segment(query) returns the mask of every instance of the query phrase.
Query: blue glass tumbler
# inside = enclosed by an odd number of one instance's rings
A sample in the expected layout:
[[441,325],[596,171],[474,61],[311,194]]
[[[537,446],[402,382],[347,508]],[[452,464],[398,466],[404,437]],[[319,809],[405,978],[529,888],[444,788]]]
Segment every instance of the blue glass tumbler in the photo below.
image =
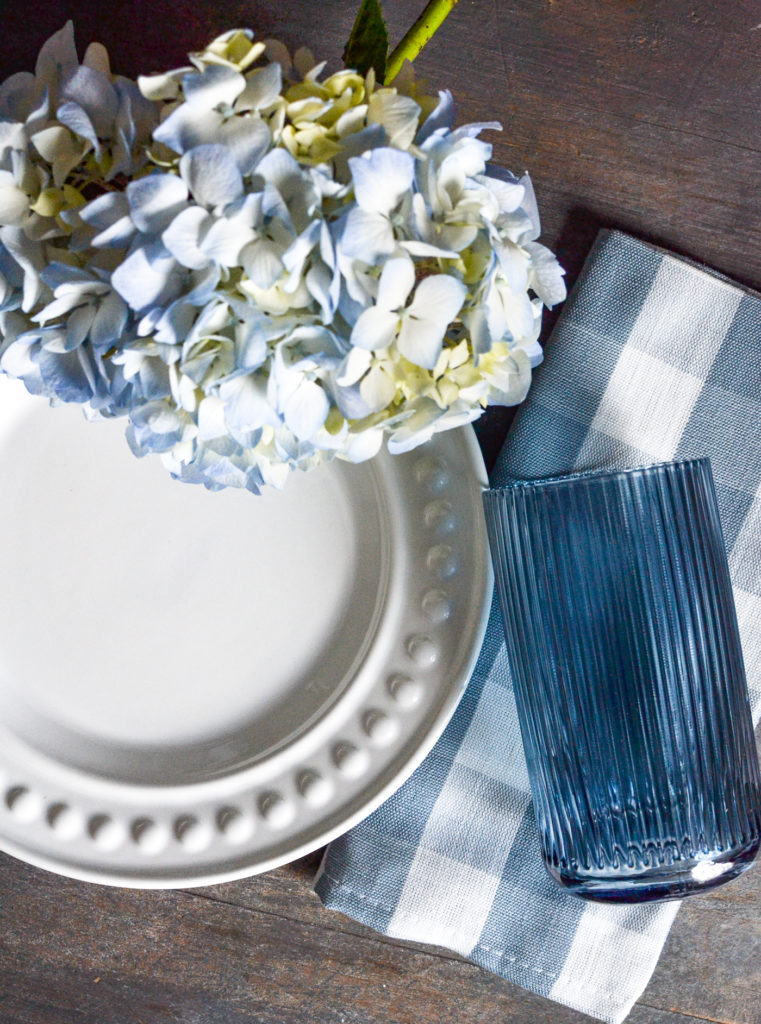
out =
[[586,898],[622,902],[682,897],[728,881],[750,865],[761,839],[761,783],[731,584],[709,460],[700,458],[623,471],[587,473],[534,482],[520,482],[484,493],[484,504],[544,861],[553,879]]

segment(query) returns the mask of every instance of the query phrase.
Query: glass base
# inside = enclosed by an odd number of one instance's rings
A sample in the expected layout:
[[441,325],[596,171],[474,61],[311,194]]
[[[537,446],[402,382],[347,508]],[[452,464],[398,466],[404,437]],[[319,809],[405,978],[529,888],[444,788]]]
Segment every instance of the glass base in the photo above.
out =
[[734,879],[750,867],[761,845],[761,837],[755,836],[745,844],[728,851],[689,861],[680,861],[624,876],[619,871],[594,875],[570,872],[545,864],[550,875],[558,884],[574,894],[593,901],[621,903],[649,902],[661,900],[678,899],[716,887]]

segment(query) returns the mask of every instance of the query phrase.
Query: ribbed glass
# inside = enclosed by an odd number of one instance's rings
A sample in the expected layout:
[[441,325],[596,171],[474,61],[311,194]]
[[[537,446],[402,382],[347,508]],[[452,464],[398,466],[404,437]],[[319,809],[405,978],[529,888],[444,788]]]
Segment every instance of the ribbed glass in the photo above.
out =
[[734,603],[709,461],[705,458],[619,472],[593,473],[513,485],[484,493],[484,504],[545,864],[554,880],[585,897],[628,902],[678,897],[730,880],[750,864],[758,849],[761,832],[761,786]]

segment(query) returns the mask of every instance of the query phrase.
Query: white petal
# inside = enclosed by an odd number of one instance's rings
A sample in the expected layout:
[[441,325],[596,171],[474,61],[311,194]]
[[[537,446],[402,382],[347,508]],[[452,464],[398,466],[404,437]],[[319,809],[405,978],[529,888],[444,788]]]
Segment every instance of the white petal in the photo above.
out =
[[381,448],[383,440],[383,428],[367,429],[357,434],[351,434],[345,448],[344,455],[351,463],[359,463],[374,457]]
[[241,174],[246,175],[253,173],[271,143],[271,132],[265,123],[257,117],[244,115],[227,118],[219,128],[214,138],[215,142],[219,142],[229,149],[237,164]]
[[177,153],[181,154],[197,146],[217,141],[223,118],[221,114],[214,110],[197,110],[184,103],[172,111],[153,132],[154,139],[168,146]]
[[179,97],[181,80],[185,73],[191,71],[190,67],[176,69],[170,72],[138,76],[137,83],[142,95],[150,101],[173,100]]
[[165,229],[185,205],[188,197],[188,190],[184,182],[177,175],[160,173],[149,175],[127,185],[126,193],[133,222],[141,231],[152,234],[158,233]]
[[372,360],[372,354],[369,350],[354,346],[349,352],[343,361],[336,377],[336,383],[342,387],[350,386],[356,383],[370,367]]
[[359,259],[367,263],[374,264],[394,252],[396,244],[390,220],[384,215],[380,213],[367,212],[357,207],[353,207],[347,216],[340,244],[342,251],[352,259]]
[[410,154],[386,147],[380,147],[361,157],[353,157],[349,161],[357,203],[365,210],[372,212],[389,213],[399,202],[404,194],[410,190],[414,175],[414,159]]
[[29,198],[23,190],[15,186],[0,187],[0,224],[21,226],[28,215],[30,202]]
[[389,259],[384,266],[379,282],[377,302],[378,306],[387,310],[395,310],[404,306],[415,282],[415,271],[413,263],[410,259],[401,258]]
[[246,86],[235,103],[236,112],[265,108],[273,104],[280,92],[282,85],[282,70],[279,63],[273,62],[247,76]]
[[266,239],[259,239],[248,244],[240,255],[240,261],[249,278],[258,288],[267,289],[271,288],[278,279],[283,271],[280,249],[276,244]]
[[386,348],[394,339],[399,321],[399,317],[397,313],[376,306],[372,306],[361,313],[351,332],[350,341],[351,345],[364,349],[377,350]]
[[564,300],[566,296],[566,288],[564,280],[564,271],[551,251],[538,243],[527,243],[526,248],[531,257],[531,264],[529,272],[529,284],[546,306],[550,307]]
[[416,365],[428,369],[433,369],[441,352],[445,327],[432,321],[426,320],[418,320],[411,317],[405,317],[402,323],[397,340],[397,348],[405,358]]
[[396,385],[393,379],[382,367],[373,366],[360,383],[360,394],[368,406],[371,412],[379,412],[384,409],[394,400],[396,393]]
[[313,436],[324,423],[330,408],[330,404],[326,394],[322,387],[315,382],[303,381],[286,403],[284,411],[285,423],[297,438],[307,440]]
[[204,208],[197,206],[191,206],[177,215],[162,235],[162,242],[182,266],[194,269],[202,269],[209,264],[209,256],[200,246],[205,233],[214,221]]
[[239,261],[240,255],[245,246],[255,238],[255,232],[240,221],[230,220],[221,216],[211,227],[202,242],[202,248],[209,258],[222,265],[228,267],[236,266]]
[[443,411],[431,399],[419,399],[411,415],[407,417],[401,426],[394,431],[387,444],[388,450],[393,454],[400,454],[408,451],[418,446],[431,438],[436,430],[436,421],[443,415]]
[[180,162],[180,172],[197,202],[201,205],[210,207],[223,206],[233,201],[243,194],[243,184],[240,172],[233,157],[227,148],[220,145],[209,144],[196,147],[183,155]]
[[440,324],[445,328],[455,317],[461,308],[467,294],[467,288],[461,281],[448,275],[438,274],[423,279],[417,286],[413,300],[408,310],[410,316],[428,319]]
[[417,132],[421,107],[408,96],[397,94],[391,89],[380,89],[374,93],[370,99],[367,118],[368,124],[379,123],[385,128],[391,146],[405,151],[411,144]]
[[426,257],[457,259],[459,255],[458,251],[451,249],[441,248],[428,243],[414,240],[401,240],[398,244],[413,256]]
[[460,282],[446,275],[435,275],[423,280],[417,287],[412,303],[405,313],[397,341],[398,350],[411,362],[427,369],[433,369],[440,354],[446,328],[459,311],[467,293],[465,286]]
[[495,244],[495,249],[501,269],[510,290],[516,293],[525,292],[528,281],[529,258],[521,247],[509,241]]
[[182,81],[183,94],[187,103],[195,108],[212,109],[221,104],[232,105],[245,88],[246,82],[243,75],[231,68],[220,65],[208,66],[202,73],[192,73],[185,75]]

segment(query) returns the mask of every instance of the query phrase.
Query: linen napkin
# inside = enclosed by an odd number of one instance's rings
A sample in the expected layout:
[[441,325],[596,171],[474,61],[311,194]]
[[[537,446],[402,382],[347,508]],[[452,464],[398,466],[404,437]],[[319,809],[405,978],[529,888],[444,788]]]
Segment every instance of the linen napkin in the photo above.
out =
[[[464,697],[440,742],[406,784],[376,812],[330,846],[314,886],[324,903],[391,936],[448,947],[527,989],[614,1024],[623,1020],[648,982],[680,904],[618,906],[588,903],[555,887],[542,867],[499,611],[493,606],[482,652]],[[621,233],[601,232],[552,334],[529,397],[518,412],[492,478],[492,484],[589,469],[626,467],[679,458],[710,456],[729,557],[754,717],[761,709],[761,298],[707,271]]]

